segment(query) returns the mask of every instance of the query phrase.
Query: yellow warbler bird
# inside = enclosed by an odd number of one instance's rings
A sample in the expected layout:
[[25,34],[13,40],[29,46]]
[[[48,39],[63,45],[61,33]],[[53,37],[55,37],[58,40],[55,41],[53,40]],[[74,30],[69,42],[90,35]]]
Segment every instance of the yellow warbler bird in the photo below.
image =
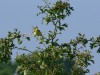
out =
[[39,30],[37,26],[33,28],[34,37],[35,36],[42,36],[42,34],[40,30]]

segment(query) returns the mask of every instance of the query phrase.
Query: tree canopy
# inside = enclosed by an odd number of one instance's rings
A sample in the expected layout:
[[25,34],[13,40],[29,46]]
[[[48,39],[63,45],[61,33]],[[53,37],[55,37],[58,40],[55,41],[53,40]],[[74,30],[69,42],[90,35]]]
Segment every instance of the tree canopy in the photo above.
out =
[[[68,42],[63,43],[59,43],[59,38],[56,37],[59,35],[63,35],[62,32],[68,28],[68,24],[63,22],[68,16],[70,16],[72,11],[74,11],[74,9],[67,0],[63,1],[62,0],[58,0],[54,3],[51,3],[46,0],[43,0],[45,4],[44,6],[39,6],[37,7],[41,10],[40,11],[36,16],[43,15],[42,20],[42,24],[45,25],[49,25],[54,28],[53,29],[48,31],[48,32],[43,33],[42,30],[39,29],[39,26],[33,27],[33,29],[32,33],[28,34],[24,34],[19,31],[18,29],[14,29],[14,32],[8,32],[8,34],[6,37],[2,38],[0,38],[0,63],[6,63],[11,60],[12,51],[15,49],[17,49],[27,51],[31,53],[27,54],[23,53],[22,55],[16,55],[16,57],[15,59],[18,64],[17,68],[17,72],[20,74],[29,75],[66,75],[84,75],[89,72],[88,66],[94,63],[93,56],[91,53],[91,50],[95,49],[93,48],[98,48],[97,53],[100,53],[100,36],[93,38],[95,37],[92,37],[88,39],[85,36],[85,34],[78,33],[78,37],[77,35],[75,39],[72,39]],[[23,44],[24,45],[23,41],[27,40],[27,41],[31,42],[31,39],[34,38],[39,42],[39,44],[43,45],[43,48],[37,46],[35,51],[32,51],[28,49],[24,46],[23,47],[19,47],[16,45],[20,44],[19,45]],[[18,43],[18,44],[15,43],[16,39]],[[47,33],[47,35],[43,35],[46,33]],[[89,47],[89,51],[88,49],[87,47]],[[21,40],[24,39],[26,40]]]

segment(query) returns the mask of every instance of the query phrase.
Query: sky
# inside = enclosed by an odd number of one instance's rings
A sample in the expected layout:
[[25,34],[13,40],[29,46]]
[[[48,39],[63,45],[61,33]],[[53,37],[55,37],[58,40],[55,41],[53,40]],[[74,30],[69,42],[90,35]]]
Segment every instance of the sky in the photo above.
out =
[[[6,36],[8,31],[13,31],[14,28],[18,28],[22,33],[31,33],[32,31],[32,26],[34,26],[38,25],[40,29],[44,32],[49,29],[45,26],[41,25],[41,16],[37,17],[36,15],[38,11],[39,13],[39,9],[37,9],[38,4],[39,5],[43,5],[44,3],[43,4],[42,0],[0,0],[0,38]],[[62,33],[64,34],[63,36],[59,36],[61,40],[61,42],[64,42],[76,37],[80,31],[80,33],[85,33],[86,37],[89,38],[93,36],[94,37],[99,36],[100,34],[100,0],[71,0],[69,1],[71,5],[72,6],[74,7],[74,11],[73,11],[71,16],[68,17],[65,21],[69,26],[67,30],[64,32]],[[100,58],[99,60],[100,55],[99,54],[95,54],[95,50],[94,49],[93,53],[95,57],[94,56],[95,64],[90,66],[91,73],[87,74],[88,75],[92,75],[97,72],[99,71],[100,73],[100,66],[99,68]],[[37,45],[37,42],[35,41],[33,41],[32,45],[28,47],[31,48],[32,48]],[[17,54],[15,52],[14,52],[14,54]],[[52,0],[53,3],[54,0]],[[14,57],[15,55],[13,55],[13,56]],[[65,38],[67,39],[64,39]],[[34,43],[36,44],[33,44]]]

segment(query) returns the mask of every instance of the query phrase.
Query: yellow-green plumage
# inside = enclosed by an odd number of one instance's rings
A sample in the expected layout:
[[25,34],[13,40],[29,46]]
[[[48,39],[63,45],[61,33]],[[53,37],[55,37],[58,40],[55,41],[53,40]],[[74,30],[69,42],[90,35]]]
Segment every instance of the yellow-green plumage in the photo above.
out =
[[39,30],[37,26],[36,26],[33,31],[35,37],[36,36],[42,36],[42,34],[40,30]]

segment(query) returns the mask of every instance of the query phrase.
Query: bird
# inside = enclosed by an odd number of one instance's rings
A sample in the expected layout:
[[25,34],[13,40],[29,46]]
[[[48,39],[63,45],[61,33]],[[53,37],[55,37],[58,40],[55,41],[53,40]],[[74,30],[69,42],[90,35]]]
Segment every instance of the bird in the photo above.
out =
[[42,36],[42,34],[40,30],[39,30],[37,26],[35,27],[33,27],[33,32],[34,36]]

